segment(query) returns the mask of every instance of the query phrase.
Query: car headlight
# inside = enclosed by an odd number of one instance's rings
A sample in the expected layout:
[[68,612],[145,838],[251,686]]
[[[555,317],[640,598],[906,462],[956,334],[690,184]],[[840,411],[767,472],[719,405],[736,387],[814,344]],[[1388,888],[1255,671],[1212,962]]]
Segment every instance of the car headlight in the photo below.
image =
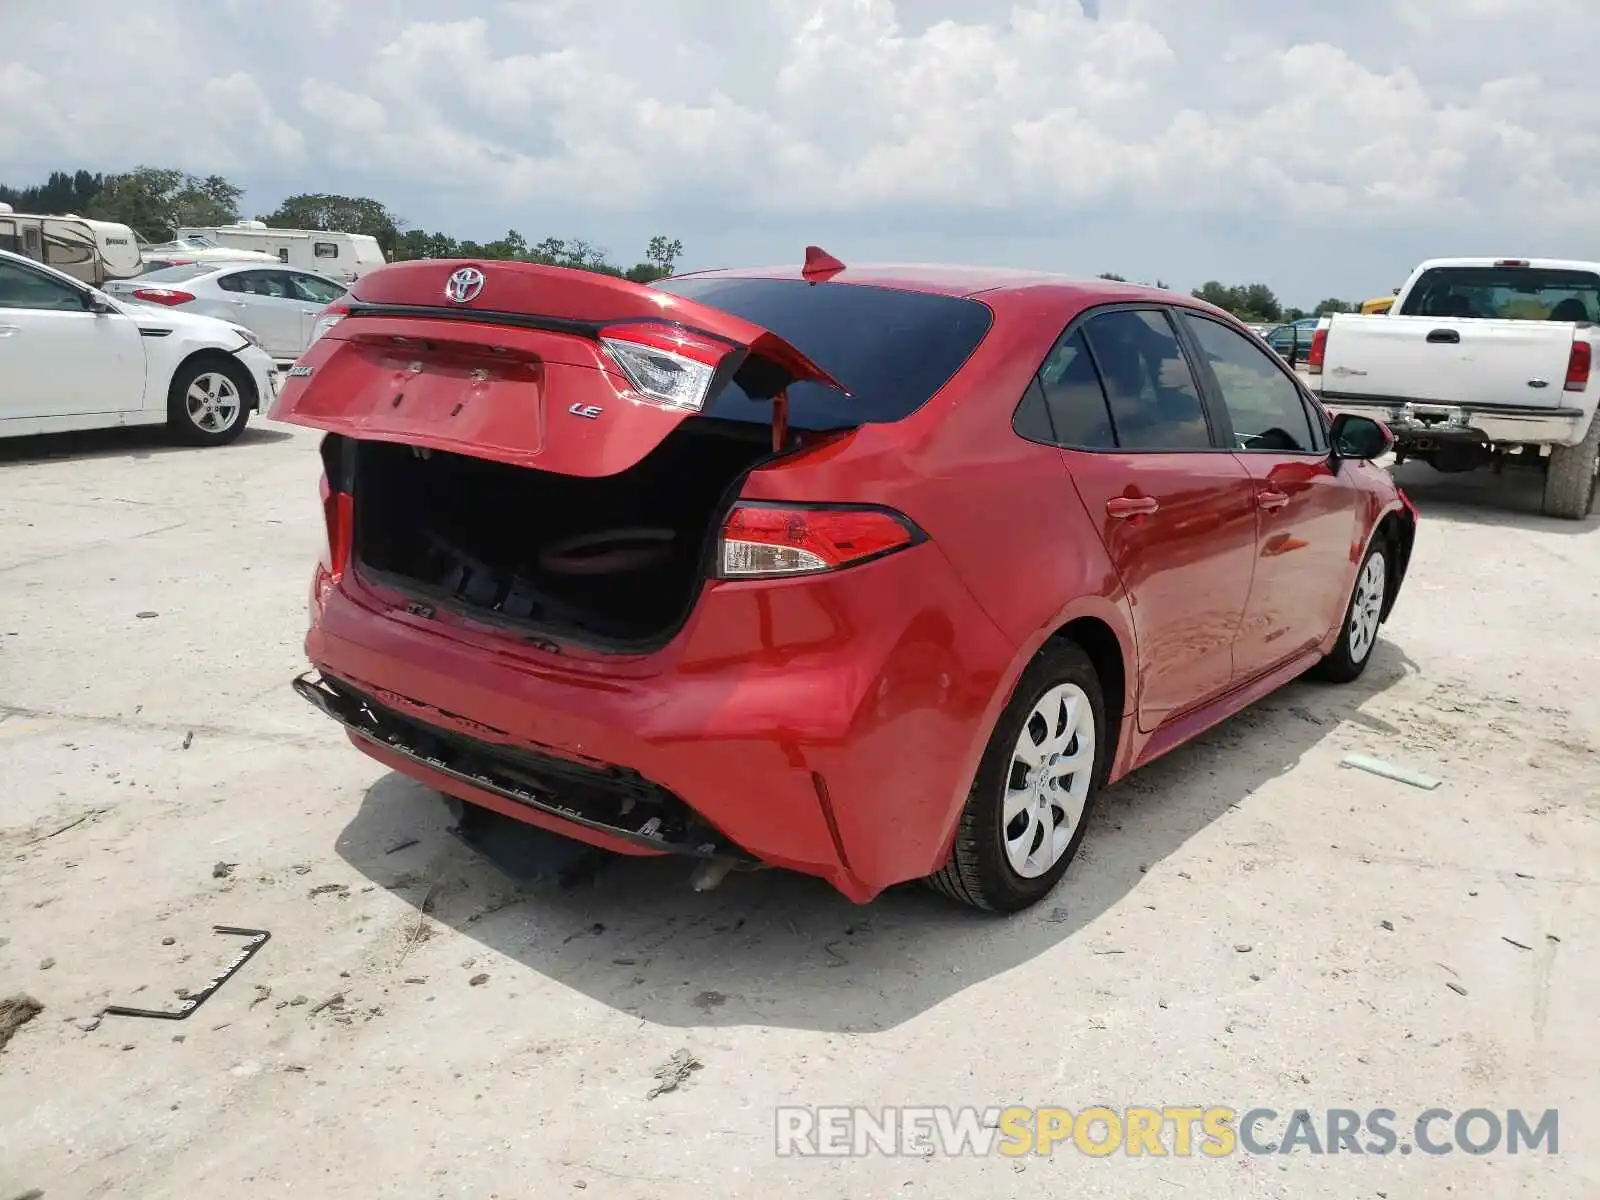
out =
[[234,331],[248,342],[258,348],[264,349],[264,344],[261,338],[252,330],[246,327],[238,325],[231,326]]

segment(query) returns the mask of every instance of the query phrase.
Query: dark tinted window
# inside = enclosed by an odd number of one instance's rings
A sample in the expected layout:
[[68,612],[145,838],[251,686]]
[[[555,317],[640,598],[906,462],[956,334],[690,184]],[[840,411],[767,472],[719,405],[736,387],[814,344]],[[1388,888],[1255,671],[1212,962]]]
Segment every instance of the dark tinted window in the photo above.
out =
[[1399,315],[1563,321],[1600,321],[1600,276],[1584,271],[1526,267],[1437,267],[1425,271],[1407,295]]
[[1036,377],[1031,382],[1013,419],[1013,429],[1020,436],[1031,441],[1051,445],[1056,443],[1055,431],[1051,422],[1044,393]]
[[1081,332],[1075,331],[1058,343],[1041,368],[1038,377],[1058,443],[1064,446],[1083,448],[1109,448],[1117,445],[1099,377]]
[[1182,318],[1193,333],[1207,361],[1231,421],[1237,446],[1241,449],[1286,452],[1311,452],[1315,447],[1309,418],[1298,389],[1279,364],[1249,340],[1218,322],[1185,314]]
[[1083,326],[1100,371],[1119,446],[1132,449],[1197,450],[1212,447],[1200,397],[1182,350],[1164,313],[1153,310],[1119,310],[1095,316]]
[[[970,299],[859,285],[782,280],[687,276],[654,284],[662,290],[724,311],[761,326],[794,345],[852,393],[847,397],[819,385],[797,384],[789,390],[791,424],[807,429],[901,420],[928,401],[960,368],[989,330],[993,318],[987,306]],[[768,423],[772,411],[769,401],[753,401],[735,386],[724,389],[706,411],[713,417]]]

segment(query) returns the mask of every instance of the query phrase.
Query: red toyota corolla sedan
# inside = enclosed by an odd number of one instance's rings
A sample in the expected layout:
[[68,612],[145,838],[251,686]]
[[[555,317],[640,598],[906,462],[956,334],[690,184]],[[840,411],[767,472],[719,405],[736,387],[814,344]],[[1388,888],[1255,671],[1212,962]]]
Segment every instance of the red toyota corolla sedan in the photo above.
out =
[[771,865],[819,875],[858,903],[917,877],[978,908],[1017,911],[1049,893],[1078,850],[1097,790],[1309,670],[1342,682],[1362,673],[1407,571],[1417,514],[1375,459],[1391,442],[1381,424],[1326,414],[1266,346],[1227,314],[1183,295],[1100,280],[945,267],[846,267],[813,247],[803,268],[694,273],[650,285],[533,264],[418,260],[373,271],[324,316],[270,415],[322,430],[328,552],[314,574],[307,652],[316,669],[295,684],[374,759],[456,798],[623,854],[675,854],[735,866]]

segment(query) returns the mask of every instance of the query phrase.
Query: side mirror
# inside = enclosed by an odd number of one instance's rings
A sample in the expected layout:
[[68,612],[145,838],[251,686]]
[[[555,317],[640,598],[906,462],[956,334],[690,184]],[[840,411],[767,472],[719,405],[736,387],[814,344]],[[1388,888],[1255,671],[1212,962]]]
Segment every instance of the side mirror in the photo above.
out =
[[85,307],[91,312],[97,315],[105,315],[115,313],[117,310],[108,297],[96,290],[92,290],[87,293],[85,300]]
[[1335,415],[1331,426],[1329,438],[1334,455],[1339,458],[1371,462],[1389,452],[1395,441],[1393,434],[1383,423],[1367,417],[1346,413]]

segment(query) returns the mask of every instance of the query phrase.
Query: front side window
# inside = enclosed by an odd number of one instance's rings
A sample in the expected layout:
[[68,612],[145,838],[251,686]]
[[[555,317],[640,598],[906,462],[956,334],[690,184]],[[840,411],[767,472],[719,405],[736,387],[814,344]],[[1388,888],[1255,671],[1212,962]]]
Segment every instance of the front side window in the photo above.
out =
[[1155,310],[1119,310],[1096,315],[1084,324],[1085,340],[1091,349],[1103,383],[1117,445],[1125,449],[1160,450],[1204,450],[1213,448],[1201,398],[1183,351],[1165,313]]
[[30,310],[86,312],[80,291],[56,279],[10,261],[0,261],[0,308]]
[[1194,336],[1209,367],[1230,418],[1237,447],[1244,450],[1311,453],[1316,449],[1310,422],[1298,388],[1281,367],[1246,338],[1218,322],[1187,313],[1181,318]]

